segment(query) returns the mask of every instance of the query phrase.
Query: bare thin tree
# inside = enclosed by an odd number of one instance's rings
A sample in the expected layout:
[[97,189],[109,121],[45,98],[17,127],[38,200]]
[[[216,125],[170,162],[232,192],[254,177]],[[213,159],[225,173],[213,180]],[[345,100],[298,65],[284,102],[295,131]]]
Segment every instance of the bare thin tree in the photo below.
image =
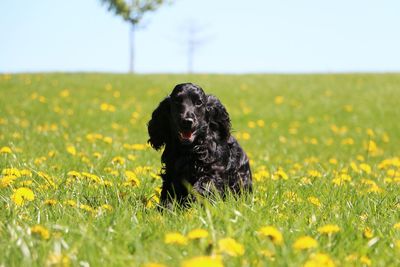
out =
[[159,8],[162,4],[166,2],[165,0],[131,0],[127,1],[123,0],[99,0],[108,7],[108,10],[122,17],[126,21],[130,24],[129,35],[130,48],[129,65],[129,70],[132,74],[134,71],[135,45],[134,46],[135,38],[135,33],[137,26],[142,20],[144,15],[149,12],[154,11]]

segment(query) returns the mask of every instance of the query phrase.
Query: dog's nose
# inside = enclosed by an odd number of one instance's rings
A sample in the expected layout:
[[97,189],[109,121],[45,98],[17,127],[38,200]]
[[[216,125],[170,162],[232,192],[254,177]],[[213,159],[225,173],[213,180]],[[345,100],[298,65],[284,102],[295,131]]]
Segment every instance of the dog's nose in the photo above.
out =
[[182,120],[182,126],[185,128],[191,128],[193,124],[194,120],[191,118],[186,118]]

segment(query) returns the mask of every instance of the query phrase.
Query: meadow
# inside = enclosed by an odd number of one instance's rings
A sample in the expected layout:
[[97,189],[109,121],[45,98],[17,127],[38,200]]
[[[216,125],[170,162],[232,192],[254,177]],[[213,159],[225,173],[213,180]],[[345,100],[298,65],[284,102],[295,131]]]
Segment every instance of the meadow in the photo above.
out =
[[[297,266],[400,266],[400,74],[282,75],[146,75],[78,74],[0,74],[0,266]],[[153,110],[176,84],[189,81],[199,84],[207,92],[219,97],[230,113],[234,133],[250,158],[254,184],[254,194],[214,201],[200,200],[187,209],[175,208],[161,212],[157,208],[161,183],[159,175],[161,153],[153,150],[147,145],[147,123]]]

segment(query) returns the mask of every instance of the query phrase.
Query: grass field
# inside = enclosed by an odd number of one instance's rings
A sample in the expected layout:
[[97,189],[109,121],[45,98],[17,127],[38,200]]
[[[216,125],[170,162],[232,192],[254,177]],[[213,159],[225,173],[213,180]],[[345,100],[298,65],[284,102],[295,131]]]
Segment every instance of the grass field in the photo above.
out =
[[[0,266],[160,266],[283,266],[400,266],[400,75],[231,75],[125,75],[91,74],[36,74],[32,75],[0,75]],[[205,201],[196,203],[188,210],[175,209],[161,213],[156,209],[161,181],[157,174],[160,168],[160,154],[147,146],[147,122],[152,111],[178,82],[196,82],[208,92],[217,95],[226,106],[231,117],[235,135],[250,157],[255,190],[251,196],[212,203]]]

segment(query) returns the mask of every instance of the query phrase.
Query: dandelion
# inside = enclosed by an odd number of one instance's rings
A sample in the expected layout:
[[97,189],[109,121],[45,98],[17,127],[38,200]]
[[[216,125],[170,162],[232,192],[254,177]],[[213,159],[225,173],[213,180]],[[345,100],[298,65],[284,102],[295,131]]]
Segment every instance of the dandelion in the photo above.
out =
[[102,211],[106,211],[110,212],[114,209],[113,208],[111,205],[107,204],[104,204],[99,207]]
[[1,147],[0,150],[0,154],[11,154],[12,152],[11,148],[7,146],[3,146],[5,147]]
[[284,196],[288,201],[293,202],[302,202],[302,199],[297,195],[298,194],[292,191],[288,191],[284,193]]
[[279,179],[288,180],[288,176],[281,167],[277,171],[272,174],[272,180],[277,180]]
[[256,126],[256,122],[252,121],[249,121],[248,123],[248,127],[251,128],[255,128]]
[[371,166],[365,163],[361,163],[359,166],[359,168],[367,174],[370,174],[372,169],[371,170]]
[[293,245],[293,248],[297,250],[305,250],[313,248],[315,248],[318,246],[318,242],[313,238],[309,236],[302,236],[295,241]]
[[308,197],[307,200],[312,204],[318,207],[322,207],[320,206],[322,205],[319,199],[315,197],[311,196],[312,197]]
[[17,206],[21,206],[25,204],[25,202],[29,201],[33,201],[35,198],[35,196],[32,190],[28,188],[24,187],[20,187],[22,188],[19,188],[12,194],[11,199]]
[[112,160],[112,162],[113,164],[122,165],[125,163],[125,159],[123,157],[117,156],[118,157],[114,157]]
[[265,126],[265,122],[264,121],[260,119],[261,120],[257,120],[257,122],[256,122],[259,128],[260,127],[264,127]]
[[64,90],[59,93],[60,97],[65,98],[69,97],[70,93],[71,92],[67,89]]
[[160,203],[160,200],[158,196],[156,195],[154,195],[148,199],[146,204],[146,208],[151,208]]
[[74,156],[74,154],[75,156],[77,152],[75,147],[72,145],[68,145],[66,149],[68,153]]
[[369,227],[365,227],[363,231],[363,236],[368,239],[372,238],[373,236],[373,232],[371,228]]
[[199,256],[197,257],[196,257],[183,261],[182,266],[183,267],[223,267],[223,263],[221,257],[215,256]]
[[202,229],[193,229],[193,230],[189,232],[187,236],[188,236],[189,239],[196,239],[207,238],[209,234],[206,230]]
[[340,231],[340,227],[336,225],[332,224],[328,224],[328,225],[323,226],[319,228],[318,227],[318,232],[321,234],[325,234],[330,235],[336,233]]
[[32,234],[36,235],[41,238],[45,240],[48,240],[50,237],[50,233],[47,228],[44,227],[40,225],[36,225],[30,228]]
[[140,186],[140,181],[137,177],[135,173],[131,171],[125,171],[125,175],[127,178],[125,182],[122,184],[125,186]]
[[360,262],[366,265],[367,266],[371,266],[372,264],[372,263],[371,259],[364,255],[365,256],[361,256],[360,258]]
[[42,203],[46,204],[44,205],[53,206],[57,204],[57,200],[53,199],[47,199]]
[[67,267],[71,265],[70,262],[71,262],[68,256],[66,255],[61,254],[57,253],[50,253],[46,261],[46,266],[54,266]]
[[69,206],[72,207],[76,207],[77,205],[76,201],[72,200],[66,200],[64,203],[64,204]]
[[276,228],[272,226],[267,226],[260,228],[259,231],[258,231],[261,236],[268,237],[273,243],[277,245],[281,245],[283,242],[283,237],[280,231]]
[[251,136],[250,135],[248,132],[243,132],[242,135],[242,139],[245,140],[249,140]]
[[322,176],[322,175],[319,171],[315,170],[309,170],[308,173],[309,176],[315,178],[321,178]]
[[99,159],[103,156],[98,152],[94,152],[93,155],[96,159]]
[[400,222],[399,222],[395,224],[394,223],[393,229],[395,229],[400,230]]
[[91,206],[84,204],[80,204],[79,208],[90,213],[94,214],[95,212],[95,211]]
[[333,179],[332,178],[332,183],[338,186],[344,185],[346,182],[350,182],[352,179],[350,175],[344,173],[342,174],[341,174]]
[[231,256],[241,256],[243,255],[245,251],[244,246],[236,241],[232,238],[225,238],[220,240],[219,240],[218,244],[219,248],[220,251],[225,253]]
[[165,244],[169,244],[186,245],[187,243],[187,238],[183,235],[177,232],[170,232],[172,233],[168,233],[165,235],[164,242]]
[[274,103],[277,105],[281,105],[284,101],[284,97],[282,96],[276,96],[274,99]]
[[111,137],[104,137],[103,140],[103,142],[107,144],[111,144],[113,140]]
[[318,253],[313,255],[312,255],[308,261],[304,264],[304,267],[334,267],[335,265],[333,261],[329,256],[329,255],[322,253]]
[[1,179],[0,180],[0,188],[4,188],[12,185],[17,178],[17,176],[12,175],[8,175],[6,176]]

